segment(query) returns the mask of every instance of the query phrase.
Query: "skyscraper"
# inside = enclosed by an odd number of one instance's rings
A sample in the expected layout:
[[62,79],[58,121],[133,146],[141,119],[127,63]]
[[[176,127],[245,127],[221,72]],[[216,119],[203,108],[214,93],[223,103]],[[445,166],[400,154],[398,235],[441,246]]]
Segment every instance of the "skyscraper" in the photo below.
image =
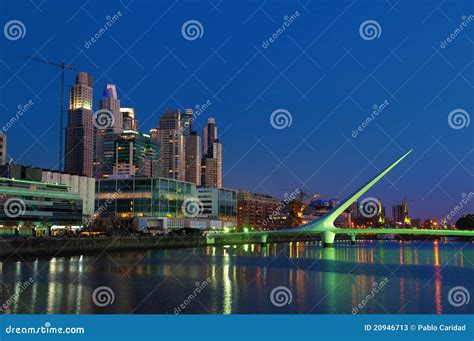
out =
[[217,137],[217,128],[215,123],[215,119],[209,117],[207,125],[203,127],[203,150],[202,171],[201,178],[202,176],[201,185],[209,187],[215,187],[222,188],[222,146]]
[[214,118],[209,118],[208,121],[207,126],[206,124],[203,128],[203,155],[205,156],[209,154],[209,149],[211,145],[214,140],[217,140],[217,129]]
[[184,137],[185,151],[185,181],[191,182],[197,185],[201,185],[201,138],[196,132],[192,131],[188,135]]
[[185,155],[183,130],[181,118],[181,113],[179,109],[172,109],[164,112],[159,121],[156,136],[160,149],[160,177],[169,178],[184,181],[185,179]]
[[125,174],[134,176],[151,177],[155,177],[159,176],[159,147],[157,142],[148,135],[136,131],[126,130],[121,135],[116,142],[116,150],[115,161],[113,171],[114,174]]
[[6,153],[7,147],[7,135],[3,133],[0,133],[0,165],[1,165],[5,164],[7,160],[6,161],[7,151]]
[[92,77],[85,72],[81,72],[76,77],[75,83],[70,90],[70,95],[68,115],[68,124],[66,130],[65,167],[65,172],[70,173],[74,173],[91,177],[93,176],[94,140],[94,130],[92,104],[93,100],[92,81]]
[[99,101],[99,109],[94,116],[96,131],[96,145],[95,174],[96,178],[104,178],[113,173],[113,166],[115,158],[115,142],[123,131],[123,117],[120,108],[120,100],[118,99],[115,85],[111,84],[107,84],[102,97]]
[[182,114],[181,115],[181,129],[184,136],[186,136],[190,134],[193,130],[192,128],[193,118],[193,109],[186,109],[184,113]]
[[120,108],[120,112],[122,113],[122,117],[123,123],[122,121],[123,126],[123,130],[127,130],[138,131],[138,122],[136,118],[135,117],[135,113],[134,108]]

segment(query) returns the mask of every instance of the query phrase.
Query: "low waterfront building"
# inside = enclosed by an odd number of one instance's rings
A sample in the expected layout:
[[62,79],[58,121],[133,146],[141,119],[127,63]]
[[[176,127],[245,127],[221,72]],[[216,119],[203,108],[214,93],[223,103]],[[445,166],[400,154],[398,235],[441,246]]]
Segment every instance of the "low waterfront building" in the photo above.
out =
[[36,236],[49,235],[51,227],[55,227],[76,228],[82,224],[82,209],[83,202],[79,195],[68,191],[68,187],[64,185],[6,178],[1,177],[0,182],[0,234],[13,236],[22,235]]
[[35,167],[12,164],[6,165],[0,166],[0,177],[37,182],[42,182],[52,184],[61,184],[66,186],[68,192],[78,194],[84,203],[82,205],[83,209],[83,223],[88,222],[94,213],[95,195],[95,178],[75,174],[71,174],[54,170],[44,169]]
[[238,208],[237,213],[238,227],[250,227],[256,229],[266,229],[271,230],[284,228],[281,223],[282,219],[273,219],[275,212],[281,212],[282,201],[269,195],[253,193],[248,191],[238,191]]
[[83,223],[88,222],[94,214],[95,198],[95,178],[83,176],[75,174],[69,174],[53,170],[42,169],[41,182],[53,184],[62,184],[67,186],[68,192],[76,194],[82,199],[83,203],[82,205]]
[[96,181],[96,202],[95,206],[96,210],[97,226],[102,228],[107,227],[114,228],[121,227],[125,230],[129,230],[133,228],[133,223],[136,218],[147,217],[186,218],[183,211],[183,204],[186,199],[196,199],[197,196],[195,184],[171,179],[159,178],[148,178],[136,177],[134,178],[100,179]]
[[234,190],[214,187],[197,187],[197,197],[202,205],[203,210],[202,215],[212,219],[217,219],[226,222],[226,226],[237,226],[237,197],[238,191]]

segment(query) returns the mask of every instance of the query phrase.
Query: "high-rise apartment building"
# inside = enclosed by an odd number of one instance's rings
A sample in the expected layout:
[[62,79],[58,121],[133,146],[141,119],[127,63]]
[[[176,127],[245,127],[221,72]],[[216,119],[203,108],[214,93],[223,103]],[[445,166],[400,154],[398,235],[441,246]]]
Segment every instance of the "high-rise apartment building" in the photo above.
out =
[[92,105],[93,101],[92,77],[85,72],[81,72],[76,77],[75,83],[70,89],[68,117],[68,124],[66,130],[65,167],[65,172],[70,173],[88,176],[89,177],[93,176],[94,144],[94,130]]
[[203,158],[202,169],[202,180],[201,182],[203,186],[222,188],[222,146],[219,142],[215,142],[211,144],[211,148],[212,154],[207,155]]
[[192,131],[188,135],[184,136],[185,152],[185,181],[194,183],[199,186],[201,183],[201,138],[196,132]]
[[113,173],[116,174],[124,174],[133,176],[148,177],[157,177],[159,174],[159,146],[157,142],[148,135],[136,131],[126,130],[121,135],[116,141],[116,152]]
[[217,137],[217,128],[215,123],[215,119],[209,117],[207,125],[203,126],[203,153],[201,182],[203,186],[222,188],[222,146]]
[[2,165],[6,163],[7,149],[7,135],[3,133],[0,133],[0,165]]
[[122,113],[122,122],[123,126],[122,127],[124,131],[127,130],[138,131],[138,121],[135,117],[135,113],[134,108],[120,108],[120,112]]
[[120,100],[118,99],[115,85],[111,84],[107,84],[102,97],[99,101],[99,109],[95,115],[96,125],[96,145],[95,174],[96,178],[102,178],[107,177],[113,173],[113,166],[115,158],[115,142],[123,131],[123,115],[120,109]]
[[193,130],[192,128],[193,118],[193,109],[185,109],[184,113],[181,114],[181,130],[183,135],[185,136],[190,135]]
[[204,157],[209,154],[210,150],[209,150],[211,145],[213,141],[217,140],[217,129],[216,125],[215,120],[214,118],[209,118],[208,121],[207,126],[206,124],[203,128],[203,155]]
[[185,157],[184,140],[182,122],[181,113],[179,109],[172,109],[164,112],[159,121],[157,131],[152,133],[152,135],[156,136],[160,149],[160,175],[161,177],[184,181],[185,177]]

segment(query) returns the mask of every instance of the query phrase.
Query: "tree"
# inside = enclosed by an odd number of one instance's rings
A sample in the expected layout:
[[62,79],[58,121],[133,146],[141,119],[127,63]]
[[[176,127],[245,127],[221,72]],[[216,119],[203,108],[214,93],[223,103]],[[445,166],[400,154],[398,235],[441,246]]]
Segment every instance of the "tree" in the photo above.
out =
[[474,214],[468,214],[458,219],[455,224],[457,229],[460,230],[474,230]]

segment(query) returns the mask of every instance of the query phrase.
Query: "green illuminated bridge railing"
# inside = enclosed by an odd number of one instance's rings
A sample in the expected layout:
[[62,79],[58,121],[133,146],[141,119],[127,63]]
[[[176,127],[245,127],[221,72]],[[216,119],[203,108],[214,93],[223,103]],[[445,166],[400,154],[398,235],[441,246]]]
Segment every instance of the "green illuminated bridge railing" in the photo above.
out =
[[[335,228],[332,232],[336,234],[358,235],[359,234],[392,234],[415,235],[449,236],[457,236],[474,237],[474,231],[460,230],[454,230],[448,229],[444,230],[436,229],[426,229],[404,228]],[[313,234],[315,235],[319,235],[323,233],[323,231],[303,231],[295,229],[285,229],[287,230],[242,232],[236,233],[216,233],[209,236],[210,238],[219,237],[255,236],[274,235],[296,235],[300,234],[309,235]]]

